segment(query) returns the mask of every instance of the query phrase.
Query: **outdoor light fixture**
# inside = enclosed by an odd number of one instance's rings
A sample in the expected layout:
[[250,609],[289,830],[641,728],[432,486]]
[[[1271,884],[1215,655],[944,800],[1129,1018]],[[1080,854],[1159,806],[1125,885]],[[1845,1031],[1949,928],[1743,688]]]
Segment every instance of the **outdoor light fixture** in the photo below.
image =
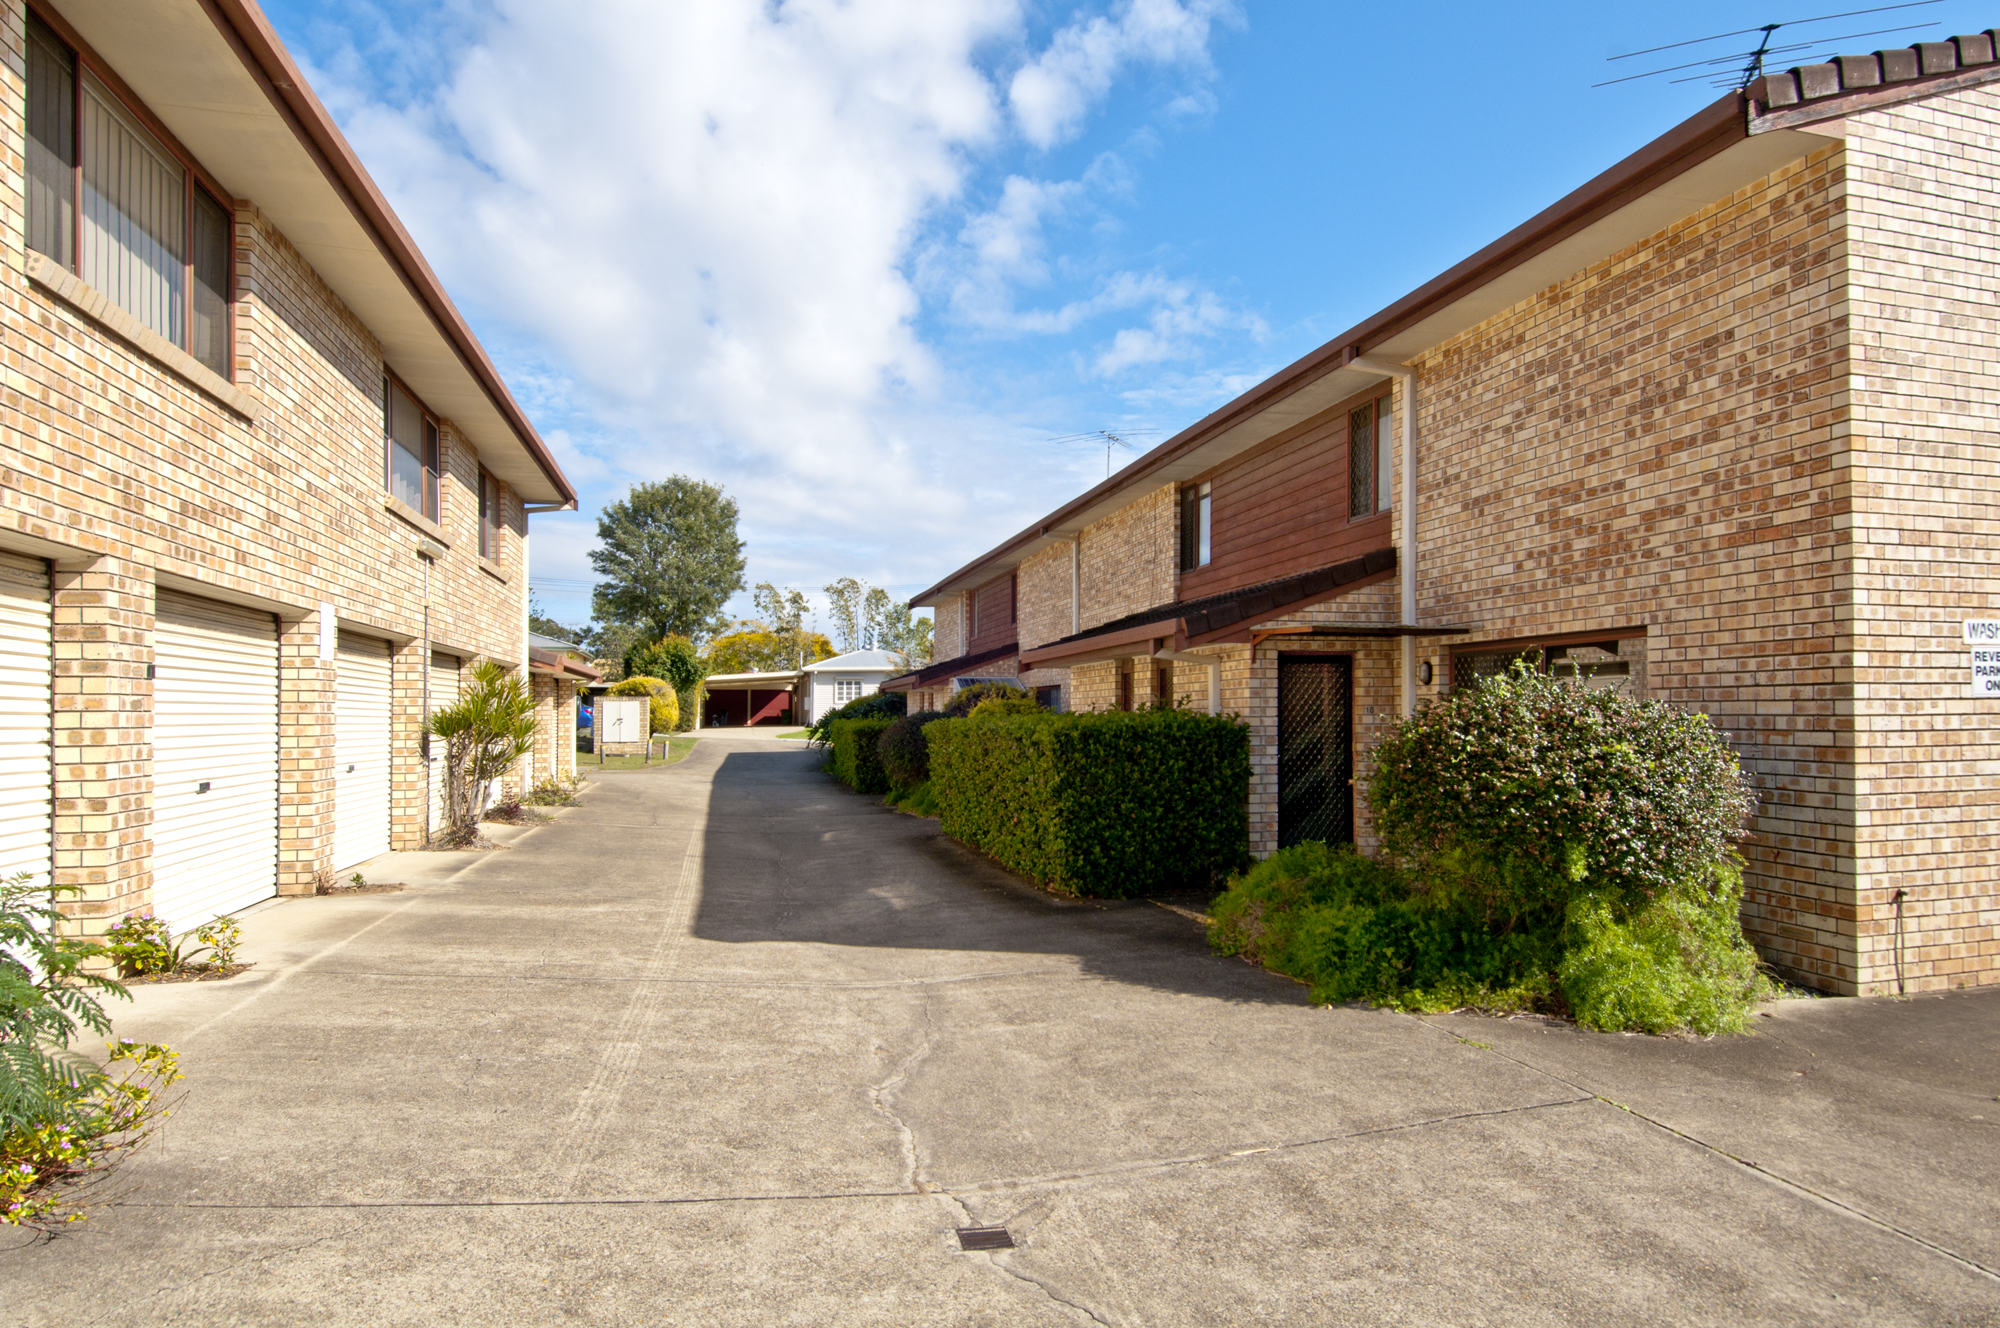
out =
[[1431,685],[1433,678],[1433,664],[1427,660],[1420,663],[1418,667],[1418,677],[1421,684],[1427,686]]

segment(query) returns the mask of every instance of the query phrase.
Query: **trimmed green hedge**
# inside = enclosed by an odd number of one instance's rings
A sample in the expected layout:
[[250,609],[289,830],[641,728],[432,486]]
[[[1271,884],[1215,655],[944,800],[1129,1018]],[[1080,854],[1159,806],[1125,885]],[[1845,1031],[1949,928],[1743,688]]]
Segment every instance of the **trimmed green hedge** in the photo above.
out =
[[880,736],[895,720],[889,718],[835,720],[831,725],[832,771],[837,778],[859,793],[882,794],[890,791],[890,781],[881,761],[878,748]]
[[1212,887],[1247,863],[1248,730],[1234,719],[1174,711],[993,716],[935,721],[924,729],[930,755],[930,782],[945,833],[1058,890],[1096,897],[1130,897],[1163,890]]

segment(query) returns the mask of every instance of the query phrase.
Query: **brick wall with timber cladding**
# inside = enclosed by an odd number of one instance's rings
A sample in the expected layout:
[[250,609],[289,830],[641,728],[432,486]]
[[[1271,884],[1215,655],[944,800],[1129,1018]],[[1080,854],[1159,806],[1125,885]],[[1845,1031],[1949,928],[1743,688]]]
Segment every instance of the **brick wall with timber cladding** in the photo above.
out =
[[1381,394],[1380,387],[1369,390],[1200,477],[1211,484],[1211,563],[1180,574],[1180,598],[1193,599],[1339,563],[1391,544],[1391,516],[1386,512],[1349,520],[1348,418],[1350,409]]

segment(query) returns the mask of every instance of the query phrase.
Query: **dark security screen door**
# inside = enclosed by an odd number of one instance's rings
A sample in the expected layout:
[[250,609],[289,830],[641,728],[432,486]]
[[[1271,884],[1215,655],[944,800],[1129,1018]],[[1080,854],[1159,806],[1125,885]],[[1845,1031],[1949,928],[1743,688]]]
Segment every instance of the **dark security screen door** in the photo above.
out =
[[1350,656],[1280,657],[1278,711],[1279,847],[1312,840],[1333,844],[1353,842],[1352,661]]

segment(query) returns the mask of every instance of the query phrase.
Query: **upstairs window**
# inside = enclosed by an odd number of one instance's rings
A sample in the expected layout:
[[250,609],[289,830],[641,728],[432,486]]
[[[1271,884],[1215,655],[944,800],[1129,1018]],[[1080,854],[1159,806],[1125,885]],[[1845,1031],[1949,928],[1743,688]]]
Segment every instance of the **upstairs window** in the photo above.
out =
[[479,530],[480,534],[479,557],[490,562],[498,563],[500,556],[500,527],[502,506],[499,481],[482,468],[479,473]]
[[1384,395],[1349,412],[1349,443],[1350,519],[1359,518],[1389,511],[1392,505],[1393,447],[1393,420],[1390,395]]
[[41,20],[29,15],[27,46],[27,246],[72,272],[150,329],[220,375],[229,376],[230,213],[197,179],[191,161],[145,126],[143,118]]
[[1211,560],[1211,485],[1205,482],[1181,489],[1180,538],[1180,568],[1184,573],[1208,565]]
[[390,495],[431,522],[439,521],[438,488],[440,442],[437,422],[394,378],[384,375],[386,481]]

